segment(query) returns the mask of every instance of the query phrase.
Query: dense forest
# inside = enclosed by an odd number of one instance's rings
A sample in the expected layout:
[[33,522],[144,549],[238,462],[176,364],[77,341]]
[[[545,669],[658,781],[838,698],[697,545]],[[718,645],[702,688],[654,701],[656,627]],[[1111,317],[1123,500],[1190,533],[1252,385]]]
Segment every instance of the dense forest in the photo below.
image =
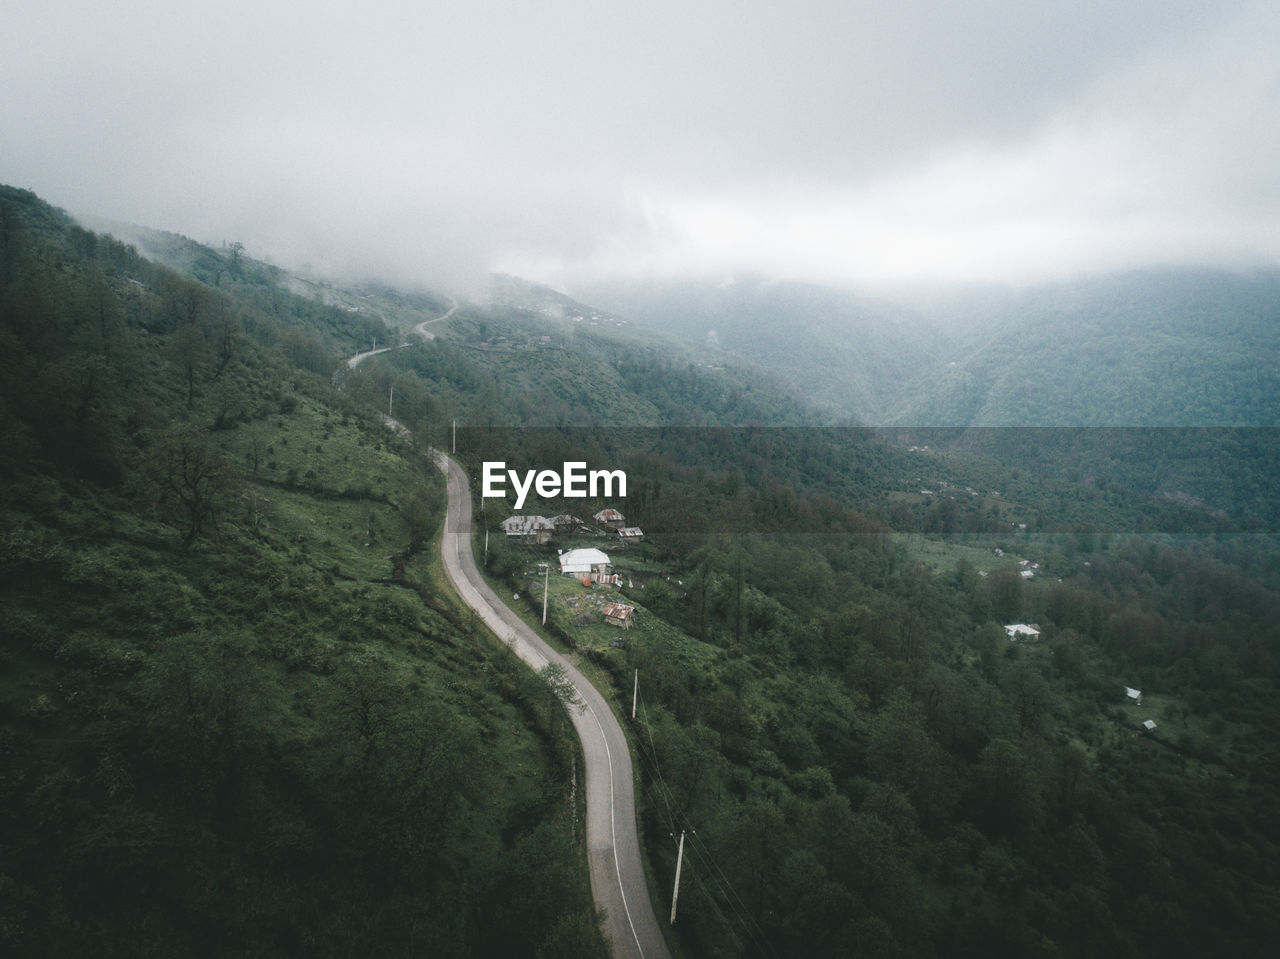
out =
[[[673,952],[680,956],[1264,956],[1280,934],[1278,787],[1280,557],[1267,482],[1277,454],[1273,433],[1191,435],[1189,448],[1140,432],[1110,461],[1102,444],[1061,433],[1057,452],[1022,431],[915,435],[813,426],[822,416],[776,380],[566,301],[463,307],[436,335],[346,370],[340,360],[373,341],[392,343],[444,301],[368,287],[357,295],[306,285],[243,254],[154,237],[161,266],[16,191],[5,192],[3,226],[4,636],[0,941],[14,953],[600,955],[571,798],[574,757],[555,695],[510,661],[451,603],[431,566],[443,492],[421,449],[381,426],[394,389],[394,415],[424,441],[452,444],[474,475],[485,459],[527,468],[580,459],[628,471],[627,520],[645,528],[644,543],[610,551],[639,620],[624,638],[553,612],[549,637],[590,667],[623,712],[640,677],[632,746],[640,772],[638,806],[657,902],[669,901],[679,834],[687,836]],[[537,568],[574,539],[527,547],[503,541],[504,504],[477,499],[477,555],[528,615],[540,601]],[[1160,478],[1186,462],[1204,479],[1236,477],[1202,498]],[[602,502],[530,500],[523,512],[591,514]],[[594,589],[566,580],[550,595],[585,597]]]

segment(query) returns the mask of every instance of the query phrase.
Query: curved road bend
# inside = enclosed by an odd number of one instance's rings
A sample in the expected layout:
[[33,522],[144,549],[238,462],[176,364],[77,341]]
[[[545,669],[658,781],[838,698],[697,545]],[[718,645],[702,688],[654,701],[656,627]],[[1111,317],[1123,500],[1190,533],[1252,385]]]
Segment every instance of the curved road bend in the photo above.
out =
[[[425,328],[429,325],[443,321],[452,316],[460,308],[455,300],[448,311],[441,315],[432,319],[420,322],[412,330],[428,341],[435,339],[435,335]],[[403,344],[395,347],[386,347],[358,353],[346,360],[348,369],[354,369],[364,360],[372,356],[402,348],[408,344]]]
[[597,906],[606,910],[605,928],[615,959],[671,959],[649,898],[638,843],[634,803],[633,774],[627,741],[614,715],[596,688],[499,600],[478,572],[471,549],[471,504],[468,479],[461,467],[442,453],[437,453],[437,464],[447,475],[448,506],[442,541],[442,556],[447,576],[465,603],[530,667],[539,671],[551,662],[563,666],[586,708],[569,710],[584,752],[589,864],[592,893]]
[[449,310],[436,318],[424,321],[418,324],[414,327],[414,331],[428,341],[435,339],[435,335],[425,328],[429,325],[447,320],[458,310],[459,306],[456,301],[452,301]]

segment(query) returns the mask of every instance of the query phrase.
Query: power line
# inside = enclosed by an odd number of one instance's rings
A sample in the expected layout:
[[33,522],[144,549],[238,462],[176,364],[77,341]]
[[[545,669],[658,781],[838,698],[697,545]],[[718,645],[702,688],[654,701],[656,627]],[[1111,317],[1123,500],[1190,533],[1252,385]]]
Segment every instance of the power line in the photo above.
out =
[[[737,923],[760,954],[774,957],[778,955],[744,901],[697,832],[687,815],[672,806],[680,806],[662,774],[646,701],[636,696],[641,706],[641,719],[648,741],[652,770],[644,757],[643,750],[636,751],[652,780],[655,775],[659,794],[666,808],[666,818],[673,840],[677,831],[689,833],[692,839],[690,847],[691,858],[695,856],[733,915]],[[696,882],[726,927],[731,929],[733,924],[719,907],[714,894],[707,890],[697,870],[691,871]]]

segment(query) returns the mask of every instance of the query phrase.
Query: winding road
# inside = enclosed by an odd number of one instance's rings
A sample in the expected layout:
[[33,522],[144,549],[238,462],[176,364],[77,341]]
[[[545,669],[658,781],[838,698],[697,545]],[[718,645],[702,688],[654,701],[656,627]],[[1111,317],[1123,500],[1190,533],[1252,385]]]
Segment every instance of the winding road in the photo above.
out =
[[[634,779],[628,743],[618,721],[599,692],[570,662],[556,652],[498,598],[479,573],[471,548],[472,516],[468,477],[459,464],[437,450],[436,463],[446,475],[448,503],[441,549],[446,576],[465,604],[532,669],[539,671],[553,663],[561,666],[577,691],[580,706],[568,710],[583,749],[585,770],[586,820],[590,882],[594,904],[605,912],[604,928],[614,959],[672,959],[649,897],[639,846],[634,801]],[[445,314],[414,326],[414,331],[429,340],[435,337],[425,327],[450,318],[458,308],[456,301]],[[394,349],[389,347],[357,354],[346,362],[351,370],[371,356]],[[408,431],[390,416],[383,416],[391,428]]]
[[576,689],[582,705],[569,711],[584,752],[589,869],[593,899],[606,912],[605,929],[615,958],[671,959],[650,900],[639,849],[635,812],[633,773],[628,744],[618,721],[599,692],[571,663],[555,651],[498,598],[479,573],[471,548],[471,503],[468,479],[461,466],[440,452],[436,463],[447,476],[448,507],[442,541],[442,558],[448,579],[465,603],[531,668],[539,671],[551,663],[560,664]]
[[427,340],[433,340],[435,335],[426,329],[427,326],[449,319],[459,308],[457,301],[453,301],[449,310],[440,316],[421,322],[414,327],[414,332],[420,335]]

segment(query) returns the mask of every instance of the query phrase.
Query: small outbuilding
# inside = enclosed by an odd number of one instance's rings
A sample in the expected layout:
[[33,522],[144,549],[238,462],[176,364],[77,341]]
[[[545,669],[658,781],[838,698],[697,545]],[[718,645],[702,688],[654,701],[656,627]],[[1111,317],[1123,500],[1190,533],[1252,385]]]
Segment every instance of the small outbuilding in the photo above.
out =
[[624,527],[618,531],[620,539],[624,544],[638,543],[643,541],[644,537],[642,529],[638,527]]
[[1141,705],[1142,699],[1142,695],[1141,691],[1133,688],[1125,687],[1126,700],[1137,705]]
[[612,601],[604,606],[602,613],[606,622],[624,629],[629,629],[634,625],[635,617],[635,607],[625,604]]
[[1004,627],[1009,641],[1020,641],[1030,639],[1037,639],[1040,635],[1040,631],[1037,624],[1011,624]]

